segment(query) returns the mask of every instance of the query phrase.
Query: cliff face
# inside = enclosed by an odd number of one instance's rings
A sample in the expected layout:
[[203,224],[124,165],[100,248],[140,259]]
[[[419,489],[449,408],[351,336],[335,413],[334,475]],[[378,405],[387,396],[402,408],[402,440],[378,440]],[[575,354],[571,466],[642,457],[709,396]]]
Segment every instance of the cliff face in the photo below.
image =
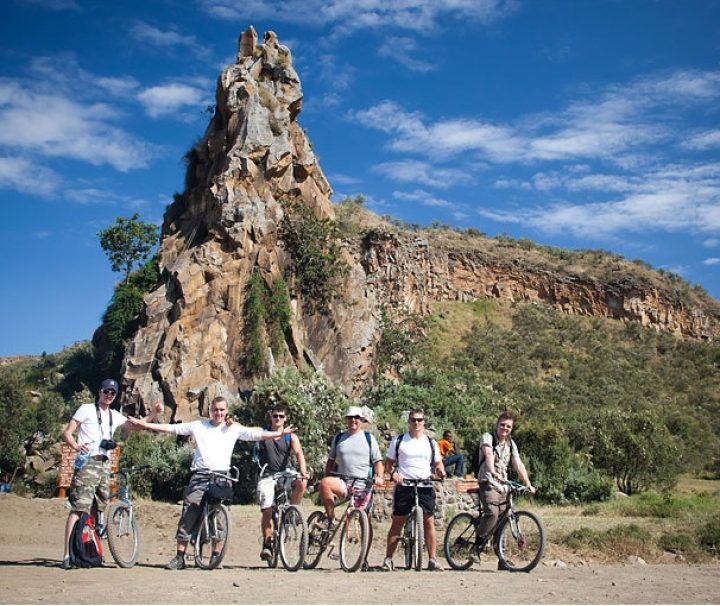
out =
[[[579,276],[529,271],[513,264],[490,261],[478,252],[449,250],[417,237],[376,230],[343,251],[349,271],[338,288],[341,294],[320,313],[304,299],[293,277],[293,258],[282,240],[283,200],[296,200],[309,207],[317,218],[334,218],[331,190],[305,135],[296,121],[302,105],[302,89],[288,48],[279,44],[274,33],[268,31],[260,45],[251,27],[240,38],[236,63],[224,69],[217,82],[216,111],[201,141],[189,152],[186,190],[166,211],[159,254],[163,278],[157,289],[146,296],[146,310],[139,329],[127,349],[122,372],[127,406],[144,408],[158,391],[175,411],[173,419],[185,421],[207,413],[210,400],[217,395],[236,397],[239,390],[251,388],[256,377],[246,370],[247,333],[244,312],[248,279],[257,270],[269,288],[279,276],[289,280],[292,316],[280,356],[283,362],[320,368],[354,395],[373,378],[374,347],[379,337],[380,307],[397,316],[407,310],[427,314],[433,301],[492,297],[506,301],[543,301],[569,313],[608,316],[694,337],[718,335],[718,317],[688,310],[653,290],[640,290],[631,285],[606,285]],[[267,351],[265,373],[276,361]]]

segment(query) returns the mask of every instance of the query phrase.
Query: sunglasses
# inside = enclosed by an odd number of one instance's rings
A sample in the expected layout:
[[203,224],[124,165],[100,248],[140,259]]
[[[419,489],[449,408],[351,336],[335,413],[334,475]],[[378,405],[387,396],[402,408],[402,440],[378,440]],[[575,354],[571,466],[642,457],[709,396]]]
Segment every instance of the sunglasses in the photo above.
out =
[[106,395],[116,395],[116,391],[112,389],[102,389],[102,393]]
[[424,422],[425,419],[423,418],[410,418],[409,421],[413,423],[420,423]]
[[362,417],[358,415],[354,415],[352,416],[347,416],[346,419],[355,420],[362,420]]
[[285,417],[285,415],[283,414],[272,414],[272,418],[275,419],[284,419]]

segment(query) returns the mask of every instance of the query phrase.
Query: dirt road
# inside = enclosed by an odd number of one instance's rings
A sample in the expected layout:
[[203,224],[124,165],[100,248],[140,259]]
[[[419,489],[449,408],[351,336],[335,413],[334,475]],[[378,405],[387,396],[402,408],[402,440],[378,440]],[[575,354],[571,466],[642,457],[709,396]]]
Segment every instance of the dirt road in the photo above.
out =
[[370,561],[370,572],[350,574],[340,571],[338,562],[324,557],[317,570],[293,573],[268,569],[259,559],[259,509],[249,506],[233,507],[233,538],[223,569],[208,572],[194,569],[172,572],[162,568],[174,553],[174,532],[180,508],[176,505],[140,501],[137,505],[141,524],[142,547],[139,565],[126,571],[115,567],[108,554],[109,563],[103,569],[63,571],[59,567],[64,520],[67,514],[63,499],[30,499],[0,494],[0,603],[101,603],[105,604],[210,603],[325,604],[390,603],[394,604],[535,603],[547,604],[564,603],[593,604],[720,603],[720,566],[619,564],[609,565],[590,563],[565,567],[553,566],[552,554],[530,574],[498,573],[490,560],[466,572],[381,572],[377,566],[382,559],[383,528],[379,529]]

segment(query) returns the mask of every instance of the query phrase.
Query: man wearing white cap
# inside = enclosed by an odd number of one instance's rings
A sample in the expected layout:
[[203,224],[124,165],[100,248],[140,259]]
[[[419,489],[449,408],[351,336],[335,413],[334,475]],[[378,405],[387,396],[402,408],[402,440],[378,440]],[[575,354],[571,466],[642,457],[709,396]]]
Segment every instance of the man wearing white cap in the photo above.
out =
[[[369,432],[363,431],[361,424],[365,419],[362,407],[351,406],[346,410],[345,417],[347,431],[337,434],[333,439],[325,468],[325,476],[321,481],[319,487],[320,497],[331,525],[334,523],[335,498],[346,498],[348,491],[348,484],[344,479],[330,474],[336,473],[342,476],[356,478],[366,478],[373,477],[375,483],[379,485],[383,483],[384,468],[382,456],[376,438]],[[369,499],[366,508],[368,512],[373,502]]]

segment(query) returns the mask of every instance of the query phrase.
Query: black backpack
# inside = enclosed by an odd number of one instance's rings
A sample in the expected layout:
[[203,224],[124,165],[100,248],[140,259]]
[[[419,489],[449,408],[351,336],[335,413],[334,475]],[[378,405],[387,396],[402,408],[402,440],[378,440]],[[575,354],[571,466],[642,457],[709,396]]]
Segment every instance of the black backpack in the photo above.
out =
[[98,567],[102,566],[103,560],[102,545],[95,528],[95,521],[93,517],[86,513],[82,513],[80,517],[74,526],[70,537],[69,548],[70,563],[76,567],[85,568]]

